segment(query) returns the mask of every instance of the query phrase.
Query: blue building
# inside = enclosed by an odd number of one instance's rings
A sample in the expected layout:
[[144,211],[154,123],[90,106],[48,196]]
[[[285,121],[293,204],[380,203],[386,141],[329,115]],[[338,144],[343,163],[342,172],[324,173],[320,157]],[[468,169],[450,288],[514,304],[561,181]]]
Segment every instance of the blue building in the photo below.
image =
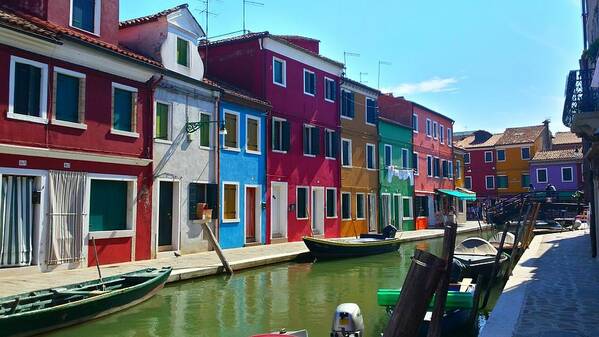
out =
[[258,244],[265,244],[266,238],[266,111],[269,107],[266,103],[258,100],[241,99],[237,96],[225,94],[220,105],[219,116],[226,130],[226,135],[220,135],[219,165],[220,169],[219,187],[221,195],[219,217],[219,242],[222,248],[235,248]]

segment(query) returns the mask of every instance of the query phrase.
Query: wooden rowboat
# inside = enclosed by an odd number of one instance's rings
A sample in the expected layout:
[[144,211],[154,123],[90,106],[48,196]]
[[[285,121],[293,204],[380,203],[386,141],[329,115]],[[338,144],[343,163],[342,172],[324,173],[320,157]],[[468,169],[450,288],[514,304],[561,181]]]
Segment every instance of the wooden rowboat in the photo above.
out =
[[[493,279],[497,275],[491,275],[497,254],[497,250],[487,241],[481,238],[469,238],[464,240],[455,247],[454,256],[454,268],[459,268],[461,277],[465,278],[478,279],[479,275],[483,276],[487,280]],[[508,259],[508,254],[502,254],[499,261],[500,268],[497,269],[498,272],[503,269],[501,267]]]
[[155,294],[163,287],[171,272],[171,266],[160,269],[151,268],[104,278],[103,283],[99,280],[90,281],[66,286],[36,291],[3,298],[0,298],[0,330],[2,336],[29,336],[61,328],[108,315],[128,308],[147,300]]
[[312,255],[317,259],[332,259],[356,257],[387,253],[397,251],[400,245],[400,240],[396,238],[373,238],[369,237],[365,238],[337,239],[323,239],[308,237],[302,239]]

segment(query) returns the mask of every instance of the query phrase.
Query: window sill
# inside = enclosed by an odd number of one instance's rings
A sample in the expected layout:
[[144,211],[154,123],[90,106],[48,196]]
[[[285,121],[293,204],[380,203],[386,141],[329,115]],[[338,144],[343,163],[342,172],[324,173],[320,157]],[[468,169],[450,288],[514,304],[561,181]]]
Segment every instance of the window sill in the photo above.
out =
[[372,123],[366,122],[365,123],[366,125],[371,126],[375,126],[377,125]]
[[274,84],[281,87],[286,88],[286,83],[281,83],[274,81],[273,80],[273,84]]
[[118,130],[113,128],[112,127],[110,133],[116,135],[134,138],[139,138],[139,133],[127,131]]
[[367,168],[368,171],[375,171],[378,169],[374,168]]
[[352,221],[352,219],[350,218],[342,218],[342,221]]
[[360,217],[356,218],[355,220],[359,221],[363,221],[367,219],[365,218],[358,218]]
[[324,218],[329,219],[337,219],[338,217],[337,216],[331,217],[327,216]]
[[304,153],[303,155],[304,157],[308,157],[315,158],[316,156],[317,155],[307,154]]
[[199,148],[205,150],[211,151],[213,149],[209,146],[201,146],[200,144]]
[[287,154],[287,151],[279,150],[274,150],[273,148],[272,152],[274,153]]
[[311,97],[315,97],[315,92],[314,94],[307,92],[304,91],[304,94]]
[[342,165],[342,168],[353,168],[353,166],[349,165]]
[[309,220],[309,218],[305,217],[307,218],[297,218],[296,216],[296,220]]
[[333,157],[326,157],[325,155],[325,159],[328,160],[337,160],[337,158]]
[[331,103],[336,103],[334,102],[336,101],[332,100],[325,98],[325,101]]
[[413,130],[413,133],[420,133],[416,130]]
[[[97,32],[96,31],[92,32],[86,30],[82,28],[77,27],[70,24],[69,23],[69,27],[77,31],[82,32],[86,34],[89,34],[99,38],[100,36],[101,35]],[[95,19],[94,20],[95,22]]]
[[413,217],[403,217],[402,220],[413,220]]
[[254,155],[260,155],[262,154],[261,151],[257,151],[251,150],[246,149],[246,153]]
[[48,123],[48,119],[47,118],[32,116],[15,113],[11,112],[7,112],[7,118],[12,119],[31,122],[36,123],[42,124],[46,124]]
[[88,235],[90,241],[92,238],[99,239],[119,238],[134,237],[135,235],[135,231],[133,230],[116,230],[112,231],[90,231]]
[[65,121],[53,119],[51,120],[51,124],[55,125],[60,126],[85,130],[87,129],[87,125],[82,123],[78,123]]
[[342,115],[341,116],[342,119],[353,120],[353,117],[350,117]]
[[224,219],[223,218],[222,223],[239,223],[240,221],[240,219]]
[[223,147],[223,150],[227,151],[236,152],[241,152],[241,149],[239,148]]
[[157,143],[171,145],[173,144],[173,142],[169,140],[167,140],[155,138],[154,141]]

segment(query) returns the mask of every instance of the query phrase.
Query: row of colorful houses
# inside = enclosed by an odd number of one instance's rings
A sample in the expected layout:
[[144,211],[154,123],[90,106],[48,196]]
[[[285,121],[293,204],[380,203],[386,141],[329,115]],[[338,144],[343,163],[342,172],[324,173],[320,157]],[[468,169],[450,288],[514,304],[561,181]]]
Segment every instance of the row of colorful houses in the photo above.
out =
[[0,245],[0,267],[39,266],[44,270],[94,265],[96,252],[101,264],[150,259],[175,252],[186,254],[210,249],[202,225],[209,225],[222,247],[227,248],[300,240],[304,236],[339,237],[377,231],[390,223],[401,230],[415,230],[417,220],[433,225],[441,221],[440,212],[458,201],[438,192],[455,190],[458,167],[454,166],[453,120],[420,104],[384,93],[344,76],[344,65],[320,54],[318,39],[255,32],[217,41],[206,41],[203,29],[185,4],[141,18],[119,22],[119,0],[36,0],[28,1],[6,0],[0,6]]

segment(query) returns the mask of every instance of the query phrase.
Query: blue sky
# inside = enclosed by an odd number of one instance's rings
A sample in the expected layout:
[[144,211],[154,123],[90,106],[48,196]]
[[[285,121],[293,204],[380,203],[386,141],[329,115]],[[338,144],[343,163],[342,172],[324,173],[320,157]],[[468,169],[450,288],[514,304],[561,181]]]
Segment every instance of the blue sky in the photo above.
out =
[[[381,89],[401,95],[438,111],[455,119],[455,131],[478,129],[500,132],[506,127],[540,124],[545,118],[551,118],[551,131],[566,130],[561,121],[565,80],[568,70],[576,68],[582,47],[580,0],[511,0],[491,1],[469,0],[437,0],[425,1],[403,0],[380,0],[375,2],[351,0],[257,0],[265,6],[247,6],[247,28],[252,31],[268,30],[272,33],[303,35],[321,40],[321,54],[343,62],[343,51],[357,53],[361,56],[347,58],[347,75],[359,81],[360,71],[369,86],[377,87],[378,60],[392,63],[381,67]],[[242,30],[242,0],[210,0],[210,11],[216,14],[209,17],[208,35],[213,36]],[[121,19],[143,16],[180,4],[178,0],[121,0]],[[189,0],[190,8],[201,24],[205,25],[205,16],[199,12],[204,8],[204,1]]]

